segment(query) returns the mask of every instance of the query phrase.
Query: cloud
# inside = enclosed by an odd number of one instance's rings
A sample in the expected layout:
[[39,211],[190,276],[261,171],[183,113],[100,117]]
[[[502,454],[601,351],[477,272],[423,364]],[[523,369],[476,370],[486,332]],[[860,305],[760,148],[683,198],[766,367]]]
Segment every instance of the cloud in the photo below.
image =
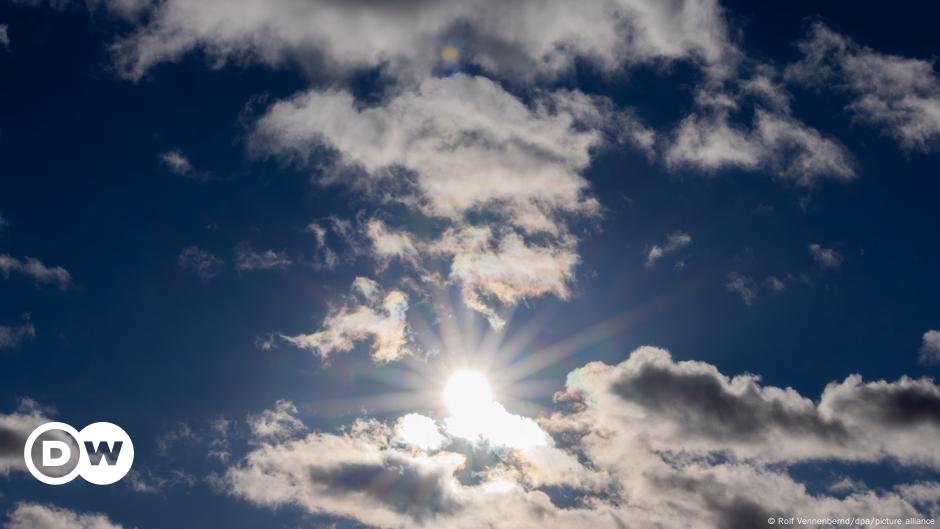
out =
[[355,343],[368,340],[372,340],[372,358],[378,362],[389,362],[399,360],[414,353],[409,345],[407,321],[408,298],[406,294],[398,290],[391,290],[383,294],[376,282],[363,278],[358,278],[353,286],[360,294],[360,299],[354,299],[348,304],[331,311],[323,321],[322,330],[311,334],[291,336],[283,335],[281,337],[296,346],[313,351],[324,359],[339,351],[349,351],[354,347]]
[[280,156],[302,163],[308,161],[317,146],[328,146],[340,156],[340,163],[366,172],[364,186],[386,183],[376,191],[382,195],[404,185],[401,195],[388,197],[413,205],[428,216],[457,220],[484,206],[504,213],[512,223],[530,233],[557,233],[560,227],[553,217],[560,212],[593,214],[599,205],[584,194],[589,183],[578,173],[590,163],[589,151],[601,143],[600,133],[591,130],[579,131],[574,128],[579,117],[589,116],[591,109],[587,101],[570,102],[585,96],[566,93],[555,96],[568,106],[554,111],[549,98],[533,109],[486,78],[461,75],[426,80],[414,91],[395,96],[380,106],[360,107],[348,92],[338,90],[310,91],[273,105],[257,123],[252,147],[257,151]]
[[195,246],[190,246],[183,249],[177,260],[178,265],[181,269],[195,272],[202,280],[207,281],[220,273],[224,265],[224,261],[220,258]]
[[252,434],[255,440],[263,442],[268,441],[284,441],[307,429],[302,422],[296,417],[298,411],[293,402],[285,400],[277,400],[274,409],[265,410],[261,414],[249,416],[247,421]]
[[776,276],[768,276],[765,281],[770,288],[773,292],[778,293],[784,292],[787,288],[787,283]]
[[272,510],[292,504],[313,514],[349,519],[371,527],[395,528],[439,527],[445,529],[512,526],[554,528],[690,527],[700,529],[761,527],[770,516],[861,516],[936,517],[940,499],[940,482],[918,481],[886,489],[870,489],[857,480],[850,489],[812,491],[792,477],[788,469],[799,462],[885,462],[940,469],[940,449],[932,441],[940,431],[940,389],[930,379],[864,382],[857,374],[829,384],[816,402],[791,389],[762,385],[757,375],[726,376],[709,363],[674,360],[665,350],[643,346],[616,366],[594,361],[568,374],[565,390],[556,394],[558,410],[536,421],[548,444],[508,447],[479,441],[469,444],[429,417],[409,413],[390,426],[370,418],[359,419],[338,434],[320,432],[258,446],[229,468],[222,480],[229,493]]
[[561,299],[566,299],[570,296],[569,283],[574,275],[574,269],[579,261],[573,237],[562,238],[554,245],[536,245],[527,243],[522,236],[512,231],[501,235],[488,227],[467,227],[460,230],[449,230],[430,248],[433,253],[451,256],[450,280],[461,286],[464,301],[467,306],[484,314],[495,328],[500,328],[505,322],[489,300],[494,299],[504,305],[512,306],[524,299],[552,294]]
[[654,267],[656,262],[663,257],[668,254],[691,245],[692,240],[691,236],[684,232],[679,231],[669,235],[662,245],[652,245],[647,251],[645,266],[649,268]]
[[83,514],[51,505],[46,505],[34,503],[22,502],[16,504],[7,515],[5,529],[124,529],[124,526],[114,523],[106,516],[102,514]]
[[28,321],[17,327],[6,326],[0,325],[0,350],[11,349],[15,349],[25,342],[34,339],[36,335],[35,328],[31,322]]
[[318,223],[310,223],[307,227],[307,231],[313,234],[315,238],[315,266],[319,268],[331,269],[335,268],[339,260],[337,253],[327,245],[327,236],[328,232],[326,227]]
[[760,289],[759,285],[751,278],[736,272],[732,272],[728,274],[725,286],[728,291],[733,292],[739,295],[746,306],[751,306],[758,296]]
[[568,376],[569,391],[581,392],[579,398],[598,398],[598,410],[612,410],[596,420],[620,421],[616,428],[635,428],[642,424],[655,449],[705,454],[720,451],[738,458],[766,462],[790,462],[829,458],[847,461],[877,461],[887,458],[906,463],[940,468],[940,450],[922,444],[940,428],[940,389],[931,380],[902,378],[895,382],[865,382],[857,374],[827,385],[818,404],[788,388],[762,387],[755,375],[724,376],[708,363],[690,361],[674,362],[667,351],[654,348],[640,348],[616,368],[592,363]]
[[72,285],[72,279],[71,275],[67,270],[60,266],[49,267],[36,258],[26,257],[22,259],[13,257],[8,254],[0,254],[0,271],[6,279],[14,272],[19,273],[31,278],[38,284],[56,284],[61,290],[65,290]]
[[179,445],[191,443],[195,442],[198,438],[190,425],[184,422],[178,422],[170,430],[156,438],[156,451],[158,455],[167,456],[173,448]]
[[5,51],[9,49],[10,41],[8,30],[8,24],[0,24],[0,47]]
[[823,268],[834,270],[838,270],[841,266],[843,259],[840,253],[833,249],[823,247],[817,243],[811,243],[808,247],[813,258],[817,265]]
[[[820,133],[789,115],[789,109],[773,108],[769,105],[755,104],[753,122],[749,128],[736,124],[732,119],[732,113],[738,111],[738,102],[732,97],[722,93],[705,93],[699,95],[701,109],[682,120],[677,129],[672,142],[665,150],[665,162],[671,168],[693,167],[709,172],[730,168],[769,171],[781,179],[804,187],[811,187],[824,178],[846,181],[856,177],[851,156],[838,141],[825,137]],[[786,96],[778,94],[770,101],[775,105],[781,105],[779,99]]]
[[47,411],[34,401],[30,399],[22,399],[16,411],[9,414],[0,414],[0,476],[5,476],[14,470],[26,472],[23,456],[26,439],[34,429],[50,420],[46,415]]
[[126,482],[128,487],[135,492],[146,494],[162,494],[168,489],[181,486],[187,488],[191,488],[196,484],[197,478],[181,470],[173,470],[165,475],[159,475],[147,470],[140,471],[136,470],[131,470],[126,477]]
[[923,340],[920,350],[920,362],[924,364],[929,365],[940,363],[940,330],[929,330],[924,333],[922,340]]
[[366,226],[366,234],[371,244],[372,253],[379,262],[383,269],[391,259],[398,259],[416,266],[419,259],[419,253],[415,242],[410,234],[400,231],[390,230],[381,219],[370,219]]
[[896,140],[904,149],[928,151],[936,147],[940,138],[940,81],[935,73],[933,62],[877,52],[833,31],[823,24],[817,23],[811,29],[808,36],[798,45],[805,57],[787,68],[786,75],[791,81],[815,88],[842,91],[852,95],[852,101],[846,106],[855,121],[876,127]]
[[[249,61],[273,65],[288,63],[312,65],[339,75],[379,66],[401,78],[422,78],[449,64],[472,66],[498,76],[516,77],[554,76],[570,70],[576,58],[582,58],[607,72],[621,69],[625,64],[691,59],[721,72],[736,53],[728,40],[722,11],[715,0],[683,0],[666,4],[649,0],[598,0],[574,7],[564,0],[501,2],[497,0],[444,1],[409,0],[392,6],[379,2],[347,2],[279,0],[248,0],[236,6],[221,0],[201,1],[173,0],[157,3],[146,23],[114,44],[112,51],[119,71],[128,78],[138,79],[158,63],[179,61],[187,52],[202,51],[215,65]],[[442,50],[449,46],[451,58],[442,61]]]
[[235,268],[239,271],[274,270],[282,271],[288,268],[292,263],[290,259],[285,253],[279,252],[269,249],[261,252],[257,252],[247,243],[242,243],[235,247]]
[[[359,106],[348,92],[338,90],[310,91],[272,105],[257,122],[251,145],[255,152],[273,155],[297,164],[322,167],[322,155],[314,164],[311,158],[323,146],[333,151],[341,171],[328,171],[325,183],[348,181],[378,201],[400,203],[444,225],[445,229],[419,237],[374,218],[365,224],[366,237],[381,269],[393,258],[420,270],[427,260],[446,259],[448,280],[460,286],[467,305],[483,313],[495,325],[501,324],[497,305],[513,305],[526,298],[550,295],[567,298],[578,260],[577,239],[570,234],[569,218],[598,216],[600,204],[587,194],[588,182],[580,174],[590,163],[592,151],[605,143],[611,123],[609,102],[574,92],[545,93],[527,105],[487,78],[459,75],[423,81],[414,91],[405,91],[376,106]],[[356,176],[346,179],[343,171],[352,171]]]
[[393,442],[425,451],[440,449],[448,439],[440,431],[439,427],[433,419],[417,413],[410,413],[398,419],[395,424]]
[[183,152],[177,149],[175,149],[163,153],[159,155],[160,161],[172,172],[181,175],[188,175],[193,171],[193,167],[190,161]]

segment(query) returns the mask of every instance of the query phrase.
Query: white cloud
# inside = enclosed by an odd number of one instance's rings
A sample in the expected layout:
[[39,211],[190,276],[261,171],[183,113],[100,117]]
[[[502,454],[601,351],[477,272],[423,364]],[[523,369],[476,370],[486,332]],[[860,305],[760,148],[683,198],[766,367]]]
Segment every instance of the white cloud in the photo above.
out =
[[19,273],[31,278],[38,284],[55,284],[62,290],[69,288],[72,284],[72,279],[71,275],[67,270],[60,266],[49,267],[36,258],[26,257],[21,259],[13,257],[8,254],[0,254],[0,271],[6,279],[14,272]]
[[[273,105],[257,123],[253,143],[255,150],[306,162],[319,144],[336,150],[343,164],[364,170],[368,177],[363,185],[387,184],[375,191],[381,197],[396,187],[407,186],[411,179],[401,172],[413,173],[415,188],[393,198],[418,207],[426,215],[459,221],[475,209],[486,207],[503,212],[513,224],[531,233],[546,232],[557,233],[561,228],[554,217],[557,212],[591,214],[597,211],[597,202],[585,196],[588,183],[579,173],[590,163],[590,150],[603,141],[598,131],[573,128],[581,115],[572,112],[586,107],[583,101],[560,108],[548,98],[533,109],[486,78],[459,75],[426,80],[413,92],[401,93],[379,106],[360,107],[347,91],[311,91]],[[566,93],[555,98],[562,101],[584,97]]]
[[243,0],[235,4],[222,0],[170,0],[157,3],[146,24],[115,44],[113,50],[119,70],[127,77],[137,79],[160,62],[175,61],[195,50],[203,51],[215,65],[232,62],[255,61],[272,65],[294,62],[341,74],[378,65],[404,78],[423,78],[441,63],[442,48],[457,41],[458,64],[475,65],[494,75],[516,77],[552,76],[570,69],[575,59],[581,56],[606,71],[616,71],[628,63],[695,59],[720,72],[736,53],[728,41],[722,11],[715,0],[682,0],[666,4],[649,0],[598,0],[573,6],[565,0],[522,0],[514,2],[483,0],[429,2],[414,0],[389,5],[378,3],[283,0]]
[[709,171],[731,168],[754,170],[767,170],[784,180],[806,187],[811,187],[821,179],[852,180],[855,176],[851,156],[837,140],[824,137],[819,132],[790,116],[788,112],[774,111],[759,107],[754,110],[754,121],[749,129],[731,122],[730,108],[725,106],[689,116],[682,121],[678,128],[673,142],[665,152],[666,164],[673,168],[689,166]]
[[374,281],[361,278],[366,281],[357,280],[353,285],[364,297],[363,301],[355,300],[350,303],[330,312],[323,321],[322,330],[311,334],[291,336],[281,335],[284,339],[296,346],[315,351],[321,358],[326,359],[335,352],[352,350],[356,342],[372,340],[372,358],[379,362],[395,361],[414,353],[409,345],[406,314],[408,307],[408,296],[399,290],[388,291],[383,297],[379,297],[378,286]]
[[838,270],[841,266],[843,259],[840,253],[833,249],[823,247],[817,243],[811,243],[808,247],[813,258],[817,265],[823,268],[834,270]]
[[253,436],[255,440],[263,442],[276,441],[284,441],[304,431],[307,427],[296,417],[298,410],[292,401],[278,400],[274,409],[264,410],[261,414],[249,416],[247,421]]
[[106,516],[102,514],[83,514],[51,505],[46,505],[34,503],[22,502],[15,505],[8,514],[5,529],[124,529],[124,526],[114,523]]
[[224,265],[224,261],[220,258],[195,246],[189,246],[183,250],[177,259],[178,266],[184,270],[189,270],[194,272],[202,279],[206,281],[218,275]]
[[8,24],[0,24],[0,46],[4,51],[9,49],[10,42],[8,30]]
[[292,263],[289,257],[284,253],[275,251],[270,249],[259,252],[255,251],[248,243],[242,243],[235,247],[235,268],[239,271],[274,270],[282,271],[288,268]]
[[668,254],[691,245],[692,240],[691,236],[684,232],[679,231],[669,235],[665,241],[660,245],[653,245],[647,250],[645,265],[649,268],[654,267],[656,262],[663,257]]
[[[856,375],[828,385],[816,403],[788,388],[763,386],[755,375],[726,376],[704,362],[677,362],[664,350],[644,346],[616,366],[593,362],[568,374],[566,389],[555,396],[561,410],[537,420],[547,445],[514,447],[465,443],[425,415],[408,414],[391,427],[372,419],[360,419],[338,434],[314,432],[303,438],[258,446],[227,471],[222,480],[230,494],[273,509],[292,504],[312,514],[334,516],[381,528],[539,527],[549,529],[575,527],[620,528],[627,527],[753,528],[765,526],[767,518],[802,513],[812,516],[936,516],[940,503],[940,482],[917,481],[882,490],[868,488],[862,482],[811,493],[788,473],[791,465],[805,461],[886,462],[940,469],[940,448],[932,441],[940,431],[940,389],[930,379],[864,382]],[[402,430],[412,429],[410,442],[402,442]],[[553,491],[564,490],[562,502]]]
[[940,330],[929,330],[924,333],[920,350],[920,361],[923,363],[928,365],[940,363]]
[[739,295],[746,306],[751,306],[758,296],[760,289],[759,285],[751,278],[736,272],[732,272],[728,274],[725,286],[728,291],[733,292]]
[[450,280],[460,285],[464,301],[467,306],[484,314],[493,327],[500,328],[505,323],[491,300],[495,300],[504,305],[512,306],[524,299],[538,297],[550,294],[565,300],[570,296],[569,284],[574,275],[574,269],[579,261],[573,237],[560,238],[555,244],[542,246],[527,243],[522,236],[514,232],[499,234],[487,227],[466,227],[460,230],[449,230],[431,246],[431,252],[451,256]]
[[856,121],[876,127],[893,138],[905,149],[931,150],[937,146],[940,138],[940,80],[935,73],[933,62],[882,53],[860,45],[850,39],[831,30],[823,24],[817,23],[812,28],[808,36],[799,46],[804,55],[803,59],[787,67],[787,76],[790,80],[821,89],[834,89],[844,91],[852,95],[853,99],[847,107]]
[[160,161],[172,172],[181,175],[189,175],[193,170],[192,164],[182,151],[175,149],[163,153],[159,155]]
[[[602,145],[619,118],[609,118],[609,102],[574,92],[543,94],[527,105],[486,78],[459,75],[423,81],[415,90],[397,94],[378,106],[361,107],[347,91],[311,91],[273,105],[256,124],[253,149],[305,165],[318,146],[325,145],[335,151],[340,166],[357,174],[352,183],[378,200],[400,202],[425,215],[445,222],[445,232],[418,237],[373,218],[364,230],[381,268],[394,258],[419,269],[424,259],[450,259],[448,278],[461,287],[467,305],[483,313],[495,326],[501,324],[497,305],[513,305],[526,298],[550,295],[567,298],[578,259],[576,240],[569,232],[568,219],[572,216],[590,217],[599,214],[599,203],[587,194],[588,183],[580,174],[590,163],[592,150]],[[334,171],[329,183],[346,178]],[[494,220],[480,221],[481,211]]]
[[381,269],[385,267],[391,259],[398,259],[416,266],[419,256],[416,244],[411,235],[402,231],[390,230],[381,219],[370,219],[366,226],[366,234],[371,243],[372,252],[379,262]]
[[446,441],[436,423],[432,418],[416,413],[411,413],[397,419],[394,428],[394,441],[402,445],[416,448],[421,450],[430,451],[440,449]]
[[30,399],[22,399],[18,408],[15,412],[8,414],[0,414],[0,476],[5,476],[14,470],[21,471],[26,471],[23,455],[26,440],[29,434],[40,425],[50,421],[45,410],[34,401]]

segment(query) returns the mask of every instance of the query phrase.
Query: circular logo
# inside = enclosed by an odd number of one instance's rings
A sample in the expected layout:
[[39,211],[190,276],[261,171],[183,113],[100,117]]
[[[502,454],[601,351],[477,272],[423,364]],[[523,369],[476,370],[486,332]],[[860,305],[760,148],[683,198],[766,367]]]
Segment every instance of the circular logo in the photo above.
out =
[[24,458],[28,470],[37,480],[50,485],[62,485],[73,480],[79,475],[90,483],[98,485],[110,485],[122,479],[129,471],[133,463],[134,455],[133,443],[127,433],[117,425],[106,422],[94,423],[79,431],[67,424],[59,422],[42,424],[30,434],[24,446]]
[[[25,462],[30,473],[41,482],[51,485],[61,485],[71,481],[82,471],[82,457],[86,454],[81,450],[80,433],[70,425],[59,422],[50,422],[42,425],[34,430],[27,439],[24,450]],[[68,466],[72,467],[63,474],[62,470]],[[79,458],[73,463],[75,457]]]

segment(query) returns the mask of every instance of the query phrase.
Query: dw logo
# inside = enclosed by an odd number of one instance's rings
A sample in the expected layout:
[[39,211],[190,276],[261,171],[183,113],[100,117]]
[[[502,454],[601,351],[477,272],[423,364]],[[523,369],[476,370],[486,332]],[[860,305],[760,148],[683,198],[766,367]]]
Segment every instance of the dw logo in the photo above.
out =
[[61,485],[69,482],[79,475],[88,482],[98,485],[108,485],[117,482],[129,472],[134,458],[133,444],[127,433],[119,426],[106,422],[93,423],[80,431],[65,423],[51,422],[42,425],[34,430],[27,439],[24,450],[25,463],[30,473],[41,482],[51,485]]

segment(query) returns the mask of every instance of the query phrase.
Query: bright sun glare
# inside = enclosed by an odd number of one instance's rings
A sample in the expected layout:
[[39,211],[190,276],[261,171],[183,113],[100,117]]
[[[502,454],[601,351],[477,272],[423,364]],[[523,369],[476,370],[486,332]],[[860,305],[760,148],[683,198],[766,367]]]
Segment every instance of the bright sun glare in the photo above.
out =
[[458,370],[451,375],[444,389],[444,402],[449,412],[456,417],[466,417],[484,413],[492,406],[493,396],[491,387],[486,377],[480,372],[469,370]]

